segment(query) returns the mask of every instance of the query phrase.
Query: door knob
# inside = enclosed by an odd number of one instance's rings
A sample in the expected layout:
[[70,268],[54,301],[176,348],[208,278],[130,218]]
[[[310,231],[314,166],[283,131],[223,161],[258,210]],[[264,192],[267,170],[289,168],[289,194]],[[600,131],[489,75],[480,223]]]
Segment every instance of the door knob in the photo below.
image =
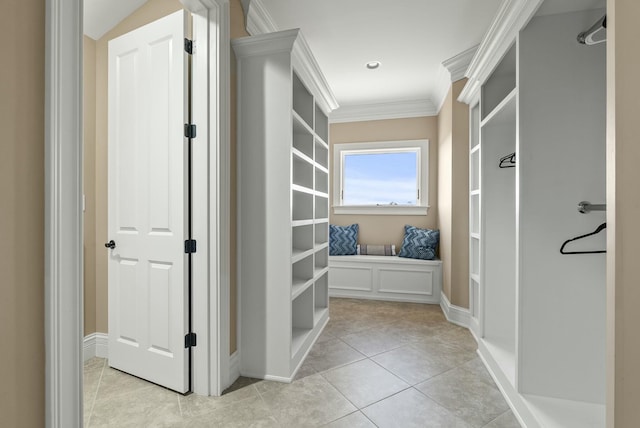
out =
[[110,240],[109,242],[104,244],[106,248],[114,249],[116,246],[116,244],[114,240]]

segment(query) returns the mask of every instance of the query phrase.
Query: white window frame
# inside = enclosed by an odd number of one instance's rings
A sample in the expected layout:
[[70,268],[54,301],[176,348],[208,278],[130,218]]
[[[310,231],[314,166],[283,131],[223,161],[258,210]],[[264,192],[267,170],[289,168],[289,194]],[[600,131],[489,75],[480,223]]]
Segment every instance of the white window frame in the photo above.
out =
[[[379,215],[427,215],[429,206],[429,140],[404,140],[400,141],[369,142],[333,144],[333,163],[332,206],[334,214]],[[343,205],[342,200],[344,159],[345,155],[357,153],[392,153],[395,152],[418,152],[417,176],[418,194],[417,205]]]

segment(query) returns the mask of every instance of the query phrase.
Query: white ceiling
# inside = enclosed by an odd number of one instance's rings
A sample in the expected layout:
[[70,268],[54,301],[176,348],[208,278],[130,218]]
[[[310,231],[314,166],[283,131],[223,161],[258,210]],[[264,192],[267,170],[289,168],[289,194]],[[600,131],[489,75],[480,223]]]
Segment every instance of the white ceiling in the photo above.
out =
[[95,40],[100,38],[130,14],[144,4],[148,0],[84,0],[84,34]]
[[[401,101],[429,100],[435,106],[439,105],[443,94],[439,87],[443,74],[442,62],[480,43],[495,15],[502,0],[398,0],[393,2],[378,0],[261,0],[279,30],[300,27],[341,107],[367,104],[394,103]],[[373,59],[383,63],[378,70],[367,70],[365,64]]]
[[[442,66],[443,62],[479,44],[494,18],[502,0],[366,0],[259,0],[278,30],[300,27],[341,107],[337,112],[377,110],[383,109],[403,115],[408,107],[417,112],[420,108],[437,109],[441,104],[449,75]],[[84,27],[86,35],[97,40],[148,0],[84,0]],[[606,7],[606,0],[545,0],[537,15],[546,15]],[[383,64],[376,70],[367,70],[364,64],[376,60]]]

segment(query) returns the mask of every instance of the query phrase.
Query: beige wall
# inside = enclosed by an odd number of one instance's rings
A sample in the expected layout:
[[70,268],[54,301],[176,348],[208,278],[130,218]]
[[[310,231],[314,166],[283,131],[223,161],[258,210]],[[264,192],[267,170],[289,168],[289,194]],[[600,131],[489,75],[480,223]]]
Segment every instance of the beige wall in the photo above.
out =
[[96,249],[99,255],[103,255],[104,251],[96,247],[95,186],[96,180],[95,170],[96,110],[96,41],[84,35],[83,44],[83,89],[84,93],[83,108],[84,112],[83,171],[83,181],[85,200],[84,226],[84,336],[96,332]]
[[[230,281],[230,353],[233,354],[237,349],[237,316],[238,298],[237,275],[237,184],[236,176],[237,174],[237,80],[236,59],[232,48],[230,49],[231,63],[230,83],[231,87],[230,92],[230,115],[231,119],[230,130],[230,138],[231,152],[230,154],[231,166],[230,172],[231,176],[231,198],[230,202],[231,220],[230,225],[231,229],[230,256],[231,268]],[[230,37],[233,39],[248,36],[245,27],[245,15],[240,0],[230,0]]]
[[452,83],[453,99],[453,120],[452,133],[453,137],[452,156],[453,173],[452,186],[452,241],[451,260],[456,262],[452,263],[451,277],[451,290],[450,301],[453,305],[469,308],[469,105],[456,101],[466,83],[466,79]]
[[607,428],[636,428],[640,420],[640,368],[637,364],[640,360],[640,281],[636,268],[639,251],[640,229],[638,222],[638,213],[640,209],[640,193],[637,188],[640,181],[640,145],[639,141],[640,127],[637,116],[640,111],[640,57],[638,53],[637,31],[640,20],[640,3],[636,0],[608,0],[607,7],[607,229]]
[[[232,355],[238,348],[238,288],[237,255],[238,248],[236,244],[237,213],[238,204],[236,180],[237,168],[237,127],[238,121],[237,94],[238,90],[237,85],[236,57],[232,49],[230,49],[231,55],[231,131],[231,199],[230,203],[231,209],[231,246],[229,250],[231,254],[230,297],[229,302],[231,309],[229,312],[231,319],[229,337],[229,351]],[[230,34],[232,39],[236,39],[240,37],[245,37],[249,35],[246,30],[244,24],[245,17],[240,0],[233,0],[229,3],[230,9]]]
[[[420,117],[414,118],[368,121],[330,124],[330,159],[333,155],[333,145],[341,143],[368,142],[402,140],[426,139],[430,140],[429,151],[429,203],[431,207],[427,216],[350,215],[337,215],[330,211],[330,223],[340,225],[359,224],[359,243],[374,244],[395,244],[398,253],[404,237],[404,225],[408,224],[423,228],[436,228],[438,207],[437,182],[438,173],[437,156],[438,143],[437,117]],[[334,196],[330,195],[330,201]]]
[[466,78],[452,84],[438,118],[439,147],[438,152],[438,196],[438,218],[441,235],[440,255],[443,262],[443,291],[453,305],[469,308],[469,236],[468,232],[469,204],[468,194],[469,188],[469,110],[467,105],[456,101],[466,82]]
[[0,356],[0,425],[4,427],[30,428],[44,426],[44,360],[45,356],[44,337],[44,89],[45,3],[41,0],[3,0],[0,4],[0,56],[4,59],[0,71],[0,127],[2,134],[0,141],[0,244],[0,337],[2,341]]

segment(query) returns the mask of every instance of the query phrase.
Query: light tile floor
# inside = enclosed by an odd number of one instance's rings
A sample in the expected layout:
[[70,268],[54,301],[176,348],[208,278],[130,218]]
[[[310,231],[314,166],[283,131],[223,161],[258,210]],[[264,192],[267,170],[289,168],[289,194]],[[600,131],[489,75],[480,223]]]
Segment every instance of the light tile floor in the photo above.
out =
[[291,384],[285,384],[241,378],[221,397],[183,396],[108,367],[106,360],[95,358],[85,363],[85,427],[313,427],[320,426],[353,428],[364,427],[455,427],[516,428],[520,426],[476,354],[476,344],[468,331],[447,322],[438,306],[428,305],[332,298],[330,304],[331,320]]

